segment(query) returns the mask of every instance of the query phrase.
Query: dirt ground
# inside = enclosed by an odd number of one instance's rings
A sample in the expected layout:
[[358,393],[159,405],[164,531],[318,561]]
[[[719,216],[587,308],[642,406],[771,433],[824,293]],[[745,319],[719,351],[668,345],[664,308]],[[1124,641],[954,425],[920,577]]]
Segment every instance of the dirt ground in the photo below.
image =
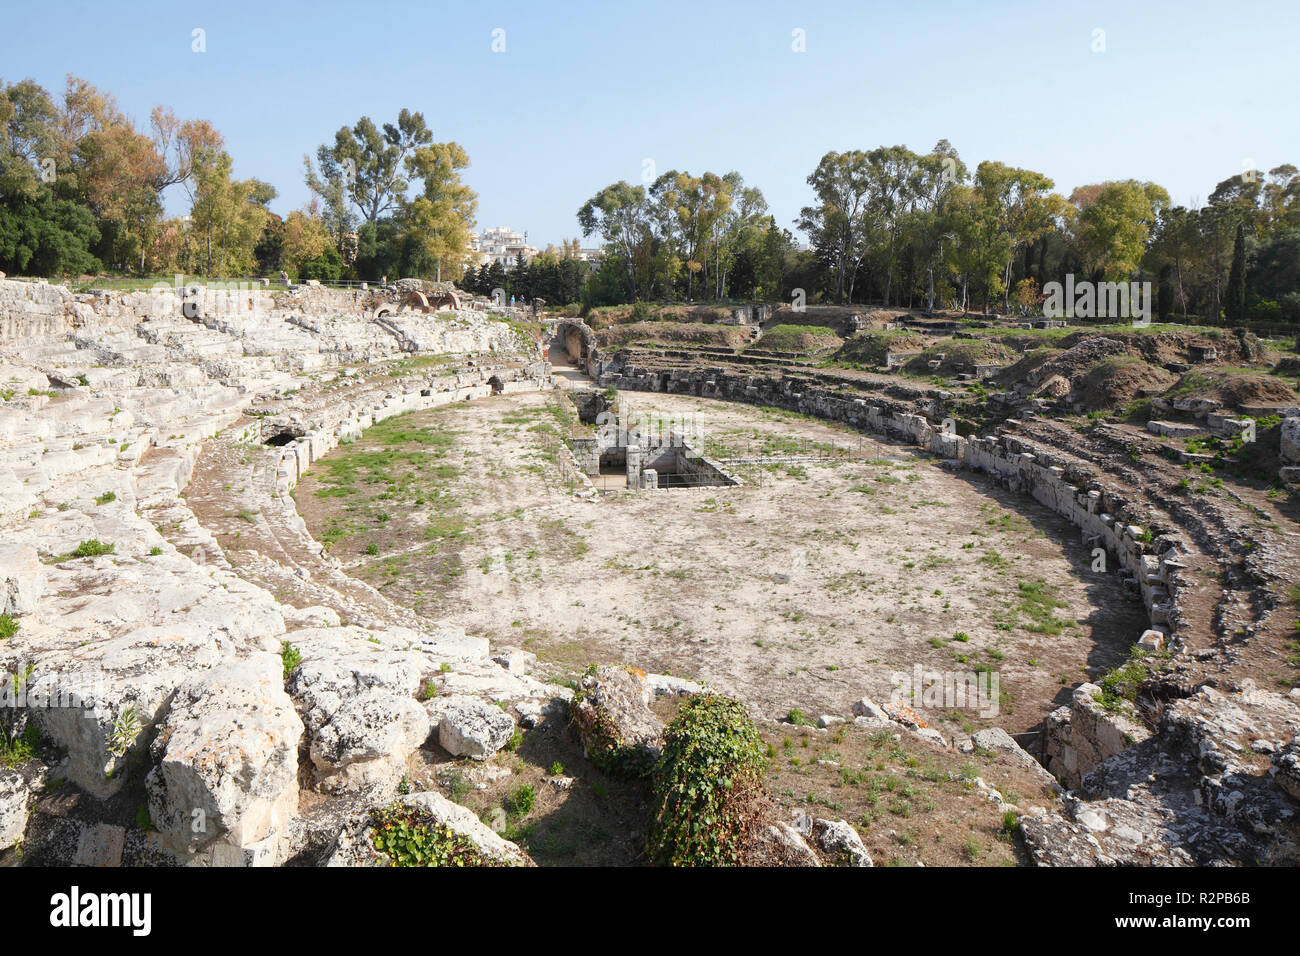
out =
[[593,663],[620,662],[695,679],[740,698],[764,716],[846,714],[857,698],[889,699],[895,671],[997,672],[1001,690],[1000,713],[991,717],[944,706],[923,713],[929,723],[951,731],[999,724],[1014,732],[1029,729],[1068,698],[1070,688],[1113,667],[1142,630],[1141,609],[1117,587],[1113,575],[1094,574],[1075,530],[1043,508],[984,482],[843,428],[784,412],[686,397],[629,393],[623,399],[643,414],[692,419],[712,453],[801,452],[815,442],[851,448],[857,460],[744,466],[745,486],[608,494],[593,502],[574,497],[560,475],[551,428],[562,414],[556,394],[498,397],[392,419],[316,463],[297,489],[298,506],[313,533],[355,575],[430,618],[449,620],[500,645],[521,646],[539,655],[544,675],[566,678]]

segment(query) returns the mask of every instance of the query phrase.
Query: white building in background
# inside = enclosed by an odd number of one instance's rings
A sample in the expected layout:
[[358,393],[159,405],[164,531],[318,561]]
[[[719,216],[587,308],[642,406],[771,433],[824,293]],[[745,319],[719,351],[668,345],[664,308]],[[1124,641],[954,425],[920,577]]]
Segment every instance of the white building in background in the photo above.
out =
[[527,235],[512,230],[508,227],[495,227],[471,236],[470,249],[476,256],[475,265],[498,263],[508,270],[512,268],[521,254],[527,263],[538,254],[538,250],[527,244]]
[[[471,235],[469,244],[470,252],[469,263],[474,269],[484,264],[500,263],[505,270],[512,269],[521,253],[527,263],[540,253],[538,249],[528,244],[527,233],[519,233],[507,227],[496,227]],[[598,248],[579,248],[575,258],[593,266],[600,260],[602,249]],[[553,247],[547,247],[552,251],[559,252]]]

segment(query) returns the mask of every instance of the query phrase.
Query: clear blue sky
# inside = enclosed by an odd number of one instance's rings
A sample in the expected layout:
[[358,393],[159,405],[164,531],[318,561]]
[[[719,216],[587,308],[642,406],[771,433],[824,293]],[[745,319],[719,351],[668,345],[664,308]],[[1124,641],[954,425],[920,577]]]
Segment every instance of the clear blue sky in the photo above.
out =
[[[105,0],[7,0],[0,26],[0,77],[9,83],[28,76],[59,93],[69,71],[112,93],[142,126],[153,104],[169,104],[181,118],[206,117],[224,134],[239,176],[266,179],[280,191],[274,209],[283,215],[307,201],[301,158],[364,113],[383,123],[404,107],[423,112],[436,138],[460,141],[473,161],[466,178],[480,196],[478,227],[510,225],[539,246],[578,234],[575,212],[596,190],[617,179],[640,182],[643,158],[652,158],[658,170],[737,171],[763,191],[779,223],[788,227],[811,195],[804,181],[824,151],[902,144],[923,152],[946,136],[971,167],[986,157],[1042,171],[1066,194],[1077,185],[1122,177],[1155,180],[1179,202],[1203,201],[1217,182],[1240,171],[1247,158],[1264,171],[1285,161],[1300,165],[1300,59],[1295,50],[1300,4],[1293,2],[1049,3],[876,2],[508,3],[112,3]],[[192,29],[206,30],[206,53],[191,53]],[[492,53],[492,30],[505,30],[506,52]],[[805,31],[806,53],[792,52],[793,30]],[[1105,53],[1092,52],[1095,28],[1105,30]]]

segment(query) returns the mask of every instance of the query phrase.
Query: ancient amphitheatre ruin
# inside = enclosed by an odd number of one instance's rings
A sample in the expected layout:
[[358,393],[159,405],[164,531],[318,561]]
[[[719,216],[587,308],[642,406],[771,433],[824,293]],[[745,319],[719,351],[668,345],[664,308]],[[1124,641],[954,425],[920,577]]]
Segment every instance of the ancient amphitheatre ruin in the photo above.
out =
[[[746,862],[807,864],[1295,864],[1300,774],[1298,446],[1294,345],[1226,329],[1092,327],[994,317],[972,324],[892,310],[675,308],[647,323],[620,309],[586,317],[523,311],[413,279],[383,289],[170,287],[138,292],[75,292],[46,280],[0,279],[0,457],[6,741],[28,744],[0,769],[0,853],[24,865],[356,865],[383,861],[374,827],[387,806],[416,806],[451,828],[479,860],[517,864],[633,864],[646,861],[646,780],[626,768],[661,752],[665,725],[686,701],[715,694],[740,701],[757,726],[768,763]],[[808,335],[770,348],[764,331],[795,324]],[[945,697],[952,674],[970,677],[971,700]],[[856,367],[820,363],[827,350],[852,348]]]

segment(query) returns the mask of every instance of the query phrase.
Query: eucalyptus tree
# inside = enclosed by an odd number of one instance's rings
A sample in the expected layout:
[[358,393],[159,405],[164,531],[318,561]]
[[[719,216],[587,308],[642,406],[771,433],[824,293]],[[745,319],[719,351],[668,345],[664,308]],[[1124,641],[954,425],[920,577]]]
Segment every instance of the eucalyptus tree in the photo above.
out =
[[1058,226],[1070,215],[1067,199],[1052,191],[1054,184],[1049,177],[1035,171],[1007,166],[1003,163],[985,160],[976,168],[975,187],[981,208],[980,213],[985,233],[1002,260],[1001,276],[990,290],[990,296],[999,292],[1003,295],[1003,307],[1008,309],[1012,267],[1018,250],[1041,235]]
[[326,220],[340,245],[359,220],[374,234],[381,219],[399,210],[407,192],[409,171],[406,162],[417,150],[433,143],[433,137],[422,114],[403,108],[394,123],[386,123],[380,128],[369,116],[363,116],[352,126],[343,126],[336,132],[333,143],[322,144],[316,151],[316,164],[304,156],[305,179],[309,189],[322,201]]
[[832,150],[824,155],[816,168],[807,178],[807,183],[813,187],[817,201],[815,205],[804,207],[797,222],[829,264],[835,277],[834,295],[836,304],[843,304],[846,274],[849,282],[848,294],[851,300],[854,277],[866,251],[865,239],[868,228],[869,162],[867,154],[859,149],[840,153]]
[[636,301],[639,291],[647,286],[653,235],[650,206],[645,188],[622,181],[605,187],[583,204],[576,215],[584,237],[598,234],[605,243],[604,256],[616,262],[629,301]]

